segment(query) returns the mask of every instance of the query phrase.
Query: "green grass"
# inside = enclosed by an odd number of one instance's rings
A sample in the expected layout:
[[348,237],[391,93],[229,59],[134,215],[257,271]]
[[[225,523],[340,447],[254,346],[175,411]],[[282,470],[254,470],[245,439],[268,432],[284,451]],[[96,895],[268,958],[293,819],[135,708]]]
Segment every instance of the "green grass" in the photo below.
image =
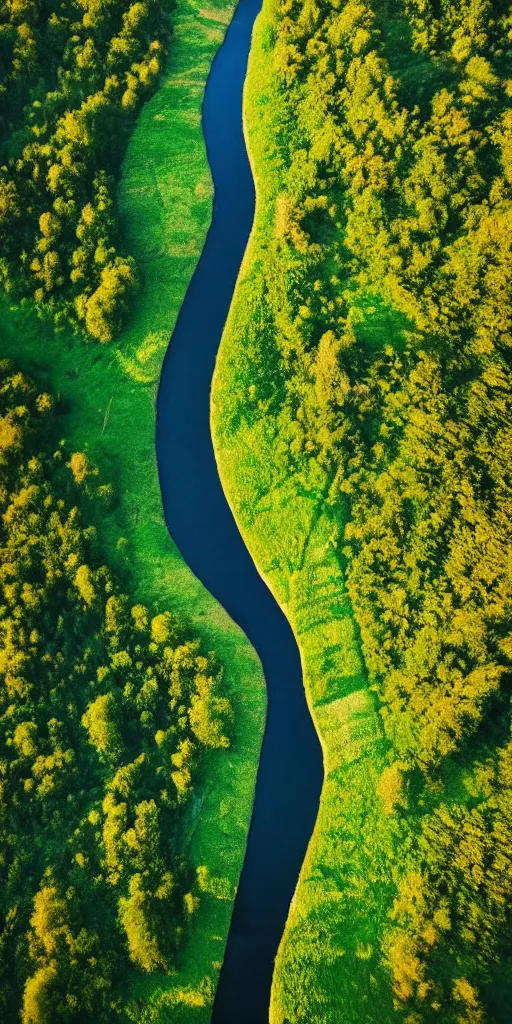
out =
[[5,299],[1,307],[2,353],[28,372],[37,373],[60,398],[65,411],[62,428],[73,450],[85,451],[100,468],[104,480],[111,479],[119,500],[115,513],[101,524],[101,539],[113,560],[131,574],[137,598],[184,614],[206,649],[215,651],[225,667],[226,687],[234,706],[236,720],[234,741],[229,752],[213,752],[205,759],[186,823],[188,854],[192,865],[207,864],[221,895],[205,894],[182,953],[179,969],[174,976],[141,978],[133,994],[144,1004],[153,999],[158,1006],[156,1019],[206,1024],[222,959],[248,831],[266,704],[264,682],[259,660],[244,635],[189,571],[168,534],[164,522],[155,456],[155,400],[162,362],[185,291],[202,248],[211,215],[212,186],[201,130],[201,105],[207,73],[234,9],[234,0],[214,0],[205,8],[194,0],[179,0],[169,63],[156,94],[141,112],[128,148],[119,190],[122,223],[130,251],[136,256],[144,283],[126,330],[117,343],[103,348],[61,335],[57,337],[35,317],[30,307],[11,309]]
[[282,406],[283,385],[272,312],[267,301],[264,280],[274,273],[266,244],[275,229],[276,198],[282,186],[283,155],[279,140],[286,127],[288,114],[274,85],[271,61],[267,55],[275,0],[268,0],[258,20],[254,34],[245,93],[244,120],[257,191],[256,219],[218,356],[213,386],[212,421],[215,448],[224,489],[252,556],[292,625],[301,652],[306,696],[322,746],[325,776],[318,819],[305,859],[276,962],[270,1013],[271,1024],[383,1023],[392,1013],[390,984],[379,964],[378,938],[389,909],[390,890],[388,872],[397,826],[393,815],[383,815],[377,788],[386,757],[380,717],[368,685],[339,555],[344,524],[334,499],[335,486],[315,459],[297,461],[292,472],[286,452],[293,437],[293,426]]

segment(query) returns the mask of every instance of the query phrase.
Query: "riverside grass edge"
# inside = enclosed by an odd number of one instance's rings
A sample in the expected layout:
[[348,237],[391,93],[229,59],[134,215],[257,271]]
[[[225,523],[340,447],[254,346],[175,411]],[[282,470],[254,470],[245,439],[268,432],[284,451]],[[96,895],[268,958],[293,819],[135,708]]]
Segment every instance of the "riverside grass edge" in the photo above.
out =
[[[330,874],[338,869],[339,854],[332,836],[344,833],[347,845],[357,838],[364,817],[380,818],[379,840],[386,851],[393,842],[392,829],[380,814],[379,779],[385,763],[385,746],[379,713],[368,684],[356,628],[332,531],[342,532],[344,522],[334,524],[325,507],[326,478],[306,481],[279,475],[273,453],[280,442],[278,422],[267,412],[281,383],[274,368],[271,320],[266,318],[261,268],[265,261],[266,240],[273,232],[283,164],[279,141],[286,135],[286,115],[272,81],[270,51],[278,0],[265,0],[255,25],[244,92],[244,129],[256,190],[256,214],[218,355],[212,389],[212,432],[221,482],[239,528],[260,573],[290,621],[300,651],[306,697],[322,748],[325,775],[317,820],[303,864],[276,959],[270,1006],[270,1024],[287,1024],[289,1006],[298,1007],[301,985],[318,988],[318,1020],[335,1024],[341,988],[345,1007],[358,1019],[363,999],[381,999],[385,1014],[390,1011],[390,994],[385,982],[380,992],[365,992],[364,965],[357,955],[346,957],[346,977],[337,980],[336,966],[321,950],[317,928],[335,926],[329,902]],[[344,923],[348,944],[357,950],[369,939],[358,911]],[[377,936],[386,913],[377,893],[368,894],[371,929]],[[262,392],[260,412],[253,411]]]
[[197,783],[200,802],[188,811],[185,841],[192,866],[206,864],[221,896],[206,892],[180,954],[178,969],[173,975],[140,976],[127,995],[137,999],[144,1015],[150,1005],[151,1022],[178,1011],[181,1022],[209,1023],[249,827],[266,707],[266,693],[260,661],[243,633],[188,569],[168,533],[164,520],[155,451],[155,406],[162,362],[188,285],[201,252],[211,219],[213,190],[201,126],[201,106],[209,70],[236,7],[234,0],[215,0],[205,9],[195,0],[178,0],[168,61],[154,96],[143,106],[129,142],[118,190],[121,225],[131,253],[136,257],[143,284],[120,338],[106,347],[87,345],[63,332],[56,336],[49,326],[37,319],[29,302],[13,308],[3,296],[0,307],[0,322],[3,333],[3,354],[47,382],[65,410],[61,426],[74,450],[84,451],[106,479],[113,481],[118,502],[114,514],[102,524],[99,540],[122,570],[130,572],[137,597],[185,616],[201,638],[204,649],[214,649],[225,670],[226,691],[235,709],[235,729],[230,751],[212,751],[204,758]]

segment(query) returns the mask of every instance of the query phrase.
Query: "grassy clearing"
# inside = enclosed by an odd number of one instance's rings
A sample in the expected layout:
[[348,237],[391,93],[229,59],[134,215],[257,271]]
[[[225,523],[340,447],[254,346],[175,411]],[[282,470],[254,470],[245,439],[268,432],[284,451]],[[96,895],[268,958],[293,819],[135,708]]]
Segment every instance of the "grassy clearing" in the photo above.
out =
[[195,0],[179,1],[169,64],[156,94],[142,111],[128,149],[118,194],[124,230],[145,281],[129,323],[118,343],[103,348],[55,335],[36,319],[29,307],[12,310],[4,300],[1,310],[2,355],[13,358],[27,372],[37,373],[60,398],[65,412],[61,428],[75,450],[85,451],[114,485],[119,501],[115,513],[101,524],[102,541],[122,568],[131,573],[137,598],[160,607],[171,607],[186,617],[206,648],[215,650],[226,669],[226,685],[236,713],[236,734],[230,752],[213,752],[205,761],[187,823],[187,842],[192,865],[207,864],[212,878],[211,893],[206,893],[182,954],[180,968],[175,976],[142,978],[133,994],[144,1004],[155,1001],[155,1019],[207,1023],[230,921],[232,904],[244,853],[265,712],[265,689],[260,663],[245,637],[190,572],[168,535],[163,518],[154,447],[155,399],[163,357],[187,286],[201,250],[211,215],[212,186],[201,131],[201,102],[209,67],[234,10],[233,0],[216,0],[204,8]]
[[218,357],[213,388],[212,421],[215,444],[223,485],[246,543],[258,567],[292,624],[301,651],[307,700],[322,744],[326,774],[317,823],[307,852],[276,963],[270,1017],[272,1024],[293,1020],[317,1024],[387,1020],[392,1011],[389,983],[377,963],[377,939],[389,907],[386,870],[396,836],[394,818],[383,816],[378,787],[386,753],[380,718],[368,686],[357,634],[338,553],[344,524],[332,499],[335,487],[314,458],[290,470],[288,455],[292,428],[281,403],[283,390],[273,317],[267,299],[263,275],[271,275],[266,242],[275,229],[276,199],[280,191],[283,162],[280,141],[287,117],[273,83],[267,47],[272,34],[272,3],[267,3],[255,27],[245,94],[245,125],[257,189],[257,215]]

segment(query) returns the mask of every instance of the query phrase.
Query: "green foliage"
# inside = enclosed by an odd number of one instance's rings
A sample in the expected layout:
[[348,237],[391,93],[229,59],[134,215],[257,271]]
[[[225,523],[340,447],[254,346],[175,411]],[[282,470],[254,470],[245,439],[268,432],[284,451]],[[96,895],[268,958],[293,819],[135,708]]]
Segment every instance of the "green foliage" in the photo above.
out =
[[[6,300],[0,301],[3,353],[42,380],[68,411],[60,433],[68,439],[67,451],[85,455],[86,487],[96,494],[93,507],[102,549],[131,579],[122,589],[135,595],[129,602],[157,611],[167,607],[190,623],[192,634],[201,636],[203,650],[216,650],[225,670],[225,688],[233,703],[236,721],[232,757],[213,749],[197,761],[191,800],[185,806],[183,841],[187,843],[187,863],[209,864],[215,876],[229,877],[230,899],[204,896],[191,916],[186,910],[186,930],[174,973],[127,971],[123,974],[133,1003],[130,1020],[159,1022],[168,1015],[198,1024],[208,1024],[249,823],[265,712],[265,687],[261,666],[245,637],[186,567],[168,533],[164,520],[154,449],[154,410],[161,365],[175,320],[206,235],[211,212],[211,183],[201,129],[201,100],[210,65],[233,12],[233,0],[215,0],[206,9],[196,0],[185,0],[173,16],[173,41],[159,89],[140,111],[129,140],[119,182],[118,205],[127,247],[144,269],[144,285],[138,293],[114,354],[111,346],[77,345],[70,330],[55,334],[49,321],[37,318],[30,303],[17,310]],[[0,936],[0,972],[15,918],[9,911]],[[101,495],[95,491],[100,480],[115,480],[115,494],[111,483],[100,483]],[[94,478],[94,465],[101,466],[101,478]]]
[[122,254],[115,209],[115,186],[130,130],[141,105],[155,86],[165,61],[170,33],[169,13],[175,4],[170,0],[144,0],[132,3],[62,0],[49,6],[25,0],[7,0],[0,6],[0,51],[3,73],[0,94],[0,278],[5,289],[16,296],[29,296],[60,325],[70,322],[101,343],[109,342],[119,329],[136,286],[134,259]]
[[192,795],[202,748],[228,746],[229,701],[222,695],[221,672],[212,655],[204,656],[176,617],[165,611],[153,616],[143,604],[132,604],[103,560],[93,520],[102,485],[94,468],[81,454],[68,455],[65,442],[54,443],[59,422],[52,400],[5,360],[0,366],[0,420],[4,424],[0,474],[1,561],[0,566],[0,706],[2,810],[0,829],[0,871],[2,898],[2,1014],[7,1019],[39,1024],[52,1020],[126,1020],[129,1007],[121,992],[128,972],[172,971],[188,919],[198,909],[199,891],[181,845],[182,809]]
[[257,219],[217,363],[212,421],[223,482],[257,563],[289,615],[299,641],[312,712],[322,738],[327,772],[319,816],[276,963],[271,1008],[271,1024],[332,1024],[502,1021],[509,1012],[512,890],[508,846],[512,579],[511,228],[511,5],[500,1],[351,0],[320,4],[291,0],[267,0],[251,54],[245,116],[258,189]]
[[82,717],[82,724],[87,730],[90,742],[96,749],[100,755],[117,760],[122,749],[122,739],[116,721],[116,702],[113,694],[110,692],[99,696],[89,704],[86,712]]

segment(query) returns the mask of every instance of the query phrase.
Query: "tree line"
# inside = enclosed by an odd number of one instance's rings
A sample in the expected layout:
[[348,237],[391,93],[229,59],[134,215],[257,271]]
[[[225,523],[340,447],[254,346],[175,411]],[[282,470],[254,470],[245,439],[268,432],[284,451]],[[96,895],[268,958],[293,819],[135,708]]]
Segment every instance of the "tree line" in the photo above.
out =
[[0,11],[0,280],[4,289],[16,299],[31,297],[41,312],[51,317],[58,329],[69,325],[102,343],[110,341],[119,330],[138,282],[134,259],[125,252],[116,218],[115,186],[130,130],[142,103],[154,88],[166,59],[170,35],[169,15],[175,0],[136,0],[133,4],[103,0],[1,0]]
[[209,889],[208,866],[192,867],[183,848],[183,814],[192,797],[203,751],[230,747],[231,706],[223,691],[221,667],[174,614],[136,603],[106,563],[93,522],[107,513],[114,497],[84,453],[71,450],[59,437],[61,422],[53,397],[12,364],[3,361],[0,372],[0,1017],[25,1024],[48,1024],[56,1020],[119,1022],[138,1019],[138,1008],[126,992],[134,973],[170,972],[203,892]]
[[[401,820],[402,846],[388,872],[395,894],[377,960],[388,971],[398,1020],[482,1023],[506,1018],[510,976],[506,951],[511,936],[512,880],[510,856],[510,697],[512,649],[512,317],[512,8],[507,0],[278,0],[263,42],[284,116],[276,141],[280,179],[273,224],[259,268],[265,279],[261,291],[271,311],[273,341],[284,386],[251,405],[248,417],[273,415],[282,432],[278,455],[292,476],[317,463],[330,474],[329,515],[345,524],[339,549],[372,689],[376,694],[389,753],[381,785],[382,809]],[[307,1004],[297,956],[296,992],[291,979],[286,1019],[301,1021]]]

